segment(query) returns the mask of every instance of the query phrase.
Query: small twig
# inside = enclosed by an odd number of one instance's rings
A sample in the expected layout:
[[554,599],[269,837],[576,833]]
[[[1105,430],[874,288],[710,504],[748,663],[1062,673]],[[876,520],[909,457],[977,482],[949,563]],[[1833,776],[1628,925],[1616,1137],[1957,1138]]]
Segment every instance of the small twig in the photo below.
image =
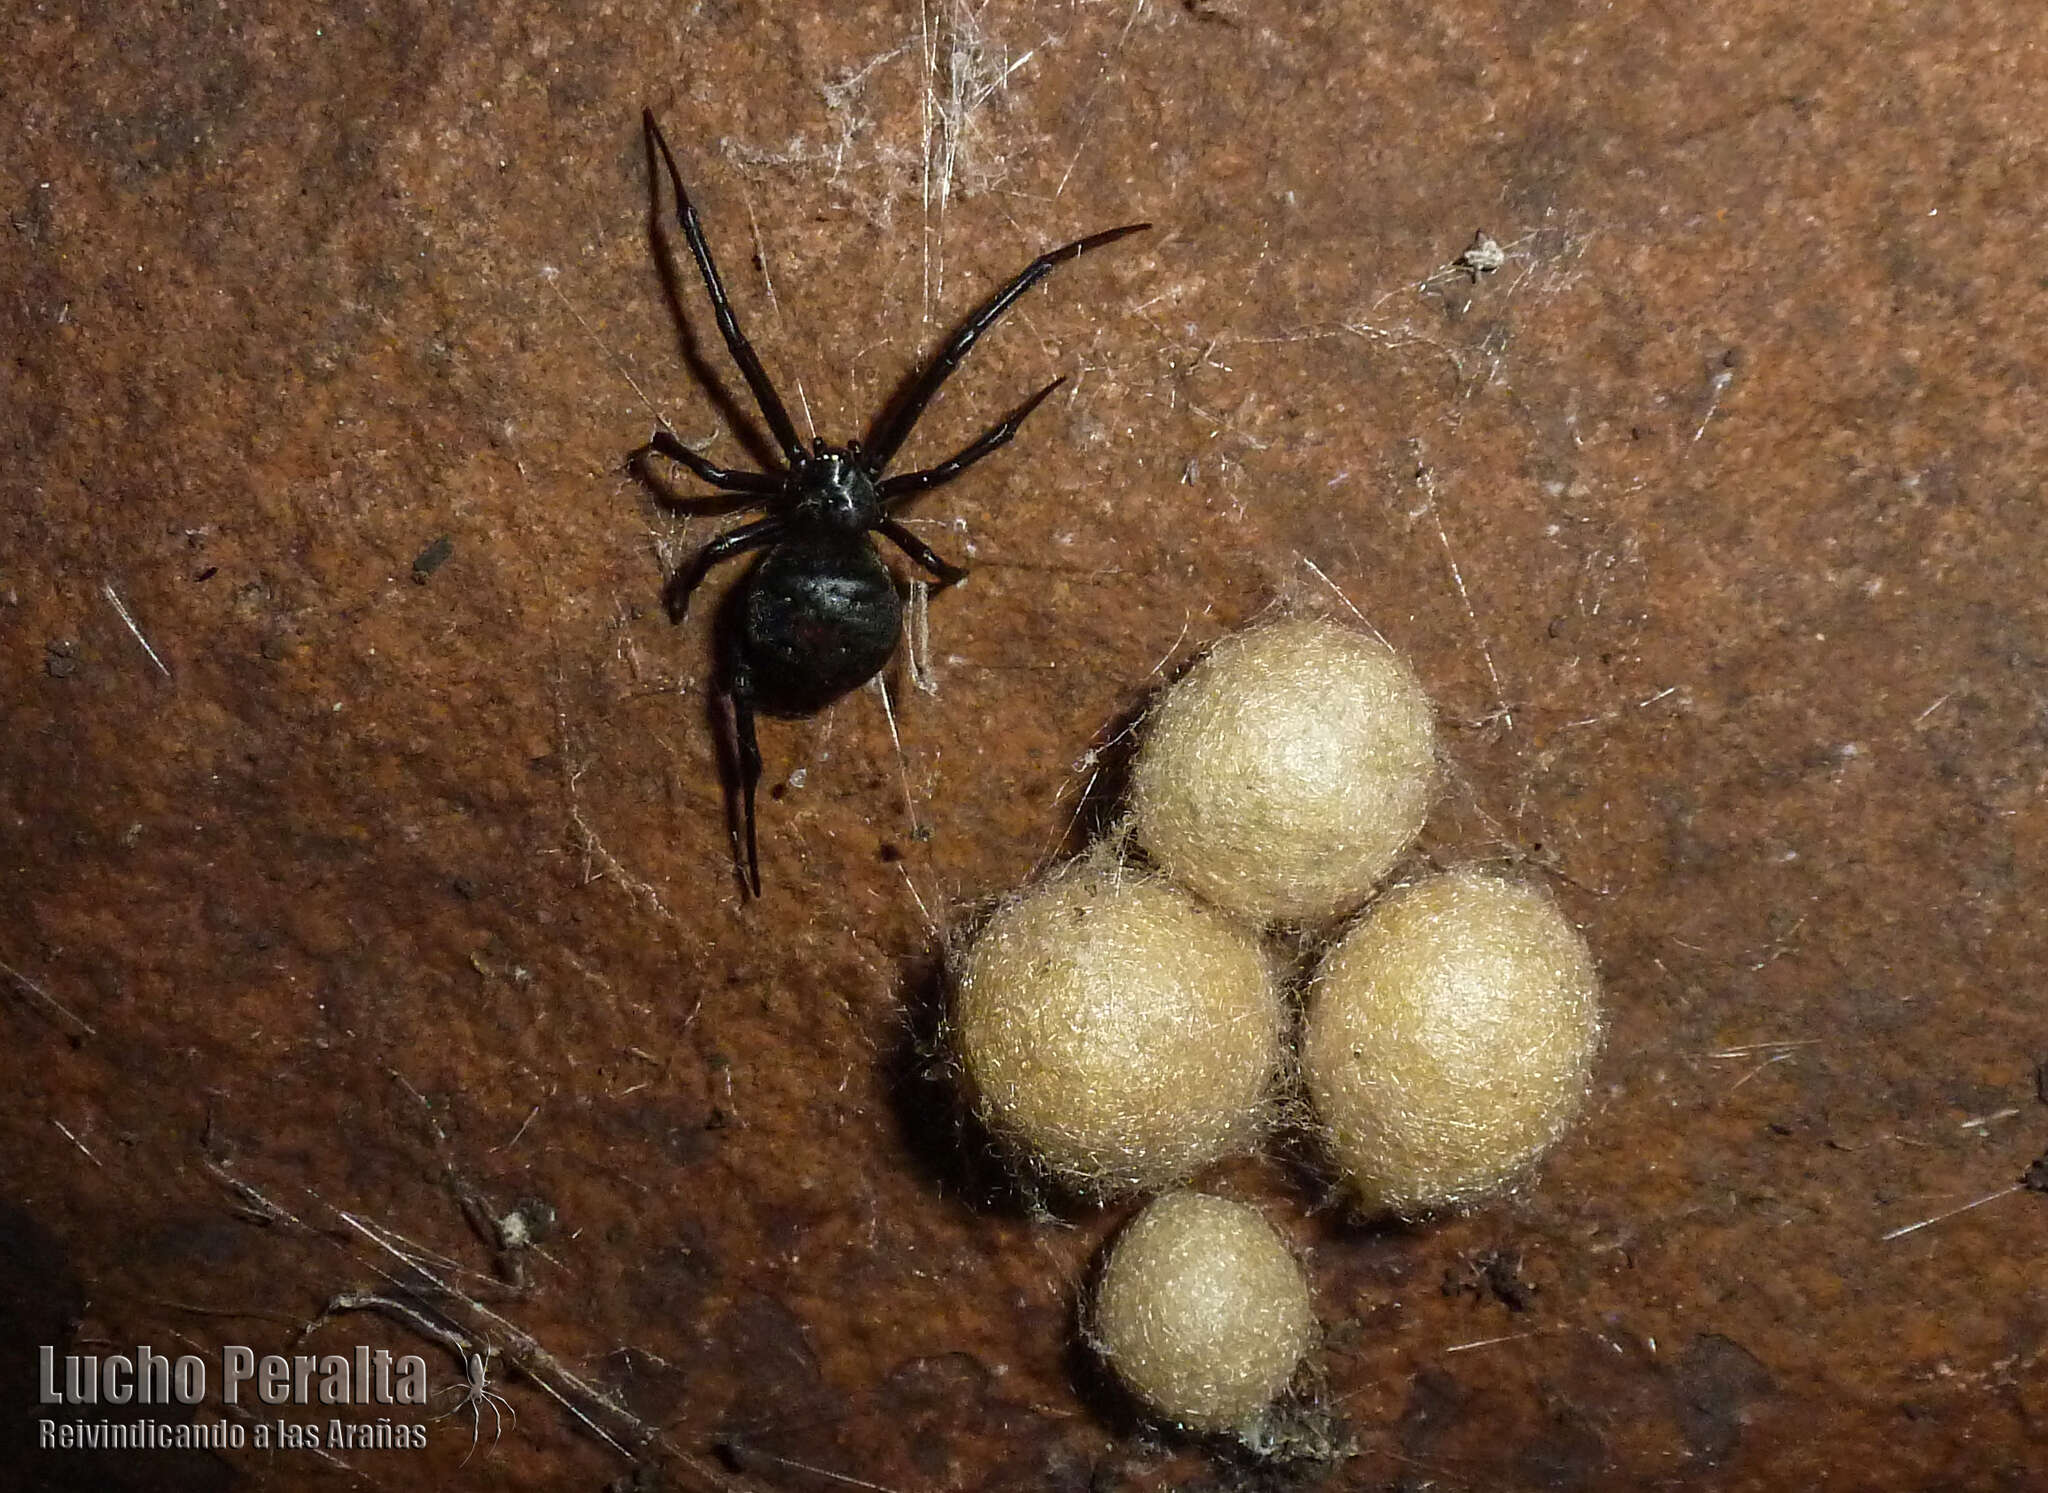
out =
[[2026,1182],[2015,1183],[1997,1191],[1933,1216],[1894,1230],[1880,1236],[1880,1242],[1888,1242],[1982,1206],[2014,1193],[2026,1190]]
[[60,1121],[52,1118],[51,1122],[53,1126],[98,1168],[104,1170],[104,1165],[85,1145],[82,1140]]
[[1960,1122],[1959,1129],[1983,1129],[1996,1122],[2019,1115],[2022,1111],[2017,1107],[2008,1107],[1989,1114],[1975,1117]]
[[4,974],[24,991],[49,1010],[53,1011],[78,1032],[91,1036],[98,1035],[95,1028],[45,991],[34,981],[3,961],[0,961],[0,974]]
[[883,709],[894,748],[897,755],[907,815],[910,823],[912,839],[919,842],[924,838],[911,783],[908,759],[901,742],[886,681],[878,673],[873,681]]
[[1115,45],[1104,58],[1080,111],[1078,128],[1082,139],[1051,194],[1056,199],[1061,196],[1088,145],[1096,136],[1089,127],[1101,92],[1107,78],[1111,63],[1122,53],[1136,24],[1145,11],[1147,0],[1135,0]]
[[1729,1087],[1727,1092],[1731,1093],[1753,1079],[1770,1066],[1785,1061],[1795,1055],[1790,1051],[1781,1051],[1763,1060]]
[[1509,731],[1513,730],[1513,716],[1506,699],[1505,689],[1492,657],[1444,523],[1431,469],[1419,461],[1416,479],[1426,495],[1431,516],[1447,560],[1454,585],[1467,613],[1484,664],[1494,687],[1499,717]]
[[1344,605],[1375,639],[1387,647],[1391,646],[1377,628],[1322,569],[1305,556],[1301,556],[1301,561]]
[[171,677],[171,672],[140,629],[130,610],[115,590],[110,581],[103,581],[102,591],[120,618],[161,674],[167,679]]
[[543,1104],[537,1102],[532,1107],[528,1114],[510,1138],[499,1146],[492,1148],[492,1154],[509,1149],[517,1144],[541,1109]]
[[1447,1355],[1544,1335],[1549,1330],[1540,1328],[1530,1331],[1493,1337],[1452,1346],[1441,1350],[1442,1354]]
[[1299,557],[1302,564],[1328,588],[1360,622],[1366,622],[1364,615],[1349,598],[1314,561],[1304,555]]
[[645,406],[660,428],[675,434],[666,417],[609,347],[597,334],[590,324],[560,290],[557,284],[560,272],[552,265],[541,268],[541,279],[550,289],[564,308],[598,347],[601,352]]
[[253,1186],[239,1179],[220,1162],[210,1157],[203,1162],[205,1169],[238,1197],[254,1218],[265,1224],[284,1223],[309,1233],[319,1232],[272,1200]]
[[743,1443],[728,1441],[725,1445],[738,1457],[756,1459],[804,1473],[846,1486],[870,1490],[874,1493],[899,1493],[899,1490],[822,1467],[761,1450]]
[[1166,666],[1172,659],[1185,641],[1191,628],[1192,612],[1185,614],[1182,628],[1174,641],[1155,663],[1148,672],[1148,677],[1161,676]]
[[1724,368],[1712,376],[1709,382],[1709,396],[1705,411],[1692,439],[1695,444],[1702,438],[1717,409],[1722,396],[1735,379],[1733,369]]

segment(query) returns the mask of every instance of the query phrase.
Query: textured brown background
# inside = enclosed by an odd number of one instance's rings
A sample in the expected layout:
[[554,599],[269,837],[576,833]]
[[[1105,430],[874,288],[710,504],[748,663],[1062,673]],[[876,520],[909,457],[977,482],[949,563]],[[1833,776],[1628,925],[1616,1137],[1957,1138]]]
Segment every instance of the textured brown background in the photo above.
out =
[[[1208,638],[1276,602],[1359,609],[1410,655],[1444,709],[1453,779],[1424,852],[1544,867],[1597,949],[1614,1017],[1588,1116],[1525,1198],[1423,1229],[1359,1229],[1277,1161],[1229,1171],[1305,1251],[1328,1332],[1321,1390],[1357,1449],[1305,1479],[1342,1488],[2028,1488],[2048,1477],[2048,1200],[2022,1192],[1886,1243],[1884,1233],[2009,1186],[2047,1143],[2038,896],[2048,672],[2041,586],[2048,19],[2028,5],[1099,3],[707,4],[593,7],[11,7],[0,23],[0,336],[0,692],[0,1318],[7,1345],[5,1474],[116,1487],[361,1486],[313,1455],[22,1460],[32,1346],[284,1349],[330,1297],[405,1271],[372,1236],[413,1241],[479,1301],[503,1272],[458,1202],[544,1198],[562,1218],[494,1327],[447,1308],[558,1388],[570,1374],[666,1434],[643,1485],[839,1488],[794,1461],[891,1489],[1233,1487],[1251,1473],[1131,1425],[1070,1350],[1075,1285],[1119,1216],[1005,1197],[953,1129],[919,1046],[943,939],[1056,853],[1116,723]],[[1057,371],[1075,377],[1010,450],[918,509],[920,532],[977,573],[931,608],[932,697],[895,678],[898,750],[874,692],[764,734],[772,782],[803,775],[763,807],[768,898],[737,898],[706,711],[710,608],[673,630],[657,608],[663,569],[717,528],[663,512],[619,464],[660,413],[723,461],[748,453],[703,299],[685,278],[689,330],[728,393],[692,374],[656,268],[638,113],[665,119],[769,368],[828,436],[855,435],[904,370],[983,291],[1051,242],[1143,215],[1159,230],[1065,269],[976,354],[907,453],[932,459]],[[372,1487],[599,1488],[632,1466],[515,1371],[516,1426],[437,1421],[430,1452],[346,1456]],[[429,1352],[437,1385],[453,1363],[396,1319],[359,1314],[309,1340]],[[1477,285],[1445,268],[1482,227],[1511,257]],[[410,562],[444,533],[453,557],[419,585]]]

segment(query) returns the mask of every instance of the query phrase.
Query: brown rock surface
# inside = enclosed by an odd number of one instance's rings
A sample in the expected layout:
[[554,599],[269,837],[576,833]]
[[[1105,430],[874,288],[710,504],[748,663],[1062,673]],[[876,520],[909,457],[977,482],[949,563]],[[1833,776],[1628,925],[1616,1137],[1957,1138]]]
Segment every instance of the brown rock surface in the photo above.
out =
[[[0,343],[0,1253],[10,1458],[21,1456],[35,1348],[72,1319],[77,1352],[285,1350],[336,1292],[423,1290],[408,1250],[512,1326],[441,1303],[617,1438],[658,1426],[675,1486],[828,1487],[796,1462],[892,1489],[1231,1486],[1234,1470],[1102,1415],[1071,1353],[1073,1295],[1113,1216],[1048,1227],[958,1162],[915,1042],[942,937],[1055,850],[1115,722],[1197,646],[1277,601],[1357,607],[1404,652],[1446,712],[1452,785],[1423,842],[1436,861],[1491,854],[1549,870],[1600,959],[1613,1021],[1588,1115],[1521,1200],[1412,1232],[1348,1229],[1276,1163],[1229,1179],[1296,1220],[1327,1328],[1326,1383],[1360,1450],[1320,1475],[1333,1487],[2014,1488],[2040,1466],[2048,1326],[2043,1198],[2024,1191],[1893,1240],[1886,1233],[2007,1187],[2043,1149],[2040,886],[2048,652],[2041,587],[2048,20],[2030,7],[1152,4],[306,8],[249,6],[13,7],[0,20]],[[690,371],[650,241],[640,107],[664,119],[766,364],[827,436],[855,435],[908,366],[976,297],[1050,243],[1141,216],[1159,229],[1065,269],[978,350],[905,454],[934,460],[1056,372],[1075,376],[1010,449],[915,510],[920,532],[976,574],[931,606],[932,697],[895,680],[897,747],[873,692],[765,732],[764,901],[738,898],[706,705],[711,607],[673,629],[658,610],[663,568],[717,530],[664,512],[619,466],[660,411],[719,460],[748,460],[741,387],[685,274],[689,334],[725,393]],[[382,1487],[600,1488],[630,1466],[552,1399],[495,1362],[518,1422],[437,1420],[427,1453],[334,1453]],[[360,1487],[310,1452],[30,1461],[32,1474],[175,1487]],[[537,1250],[496,1252],[464,1216],[536,1198],[560,1217]],[[398,1315],[327,1322],[306,1351],[370,1344],[452,1360]],[[1522,1261],[1515,1291],[1443,1290],[1497,1255]],[[1455,267],[1479,228],[1507,252],[1490,274]]]

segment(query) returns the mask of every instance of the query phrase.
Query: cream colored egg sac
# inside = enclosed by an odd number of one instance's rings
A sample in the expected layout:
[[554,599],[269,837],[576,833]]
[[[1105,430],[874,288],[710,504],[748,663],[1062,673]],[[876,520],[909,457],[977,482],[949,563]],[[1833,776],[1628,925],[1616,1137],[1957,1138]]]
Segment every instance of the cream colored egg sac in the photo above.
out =
[[1147,720],[1132,770],[1129,796],[1133,837],[1156,866],[1202,897],[1260,924],[1326,924],[1363,904],[1419,832],[1437,779],[1431,706],[1408,666],[1389,646],[1369,634],[1325,620],[1295,619],[1260,625],[1224,638],[1166,691]]
[[1284,1242],[1256,1210],[1228,1199],[1181,1191],[1156,1199],[1120,1233],[1105,1263],[1088,1323],[1089,1341],[1136,1396],[1161,1419],[1192,1430],[1237,1433],[1253,1441],[1268,1407],[1289,1385],[1318,1333],[1307,1279]]
[[1326,954],[1313,980],[1301,1044],[1302,1069],[1329,1155],[1366,1210],[1412,1215],[1472,1204],[1511,1182],[1564,1132],[1582,1105],[1601,1032],[1597,974],[1587,945],[1547,892],[1533,885],[1462,869],[1399,888],[1369,910]]
[[1095,863],[1023,892],[995,912],[956,964],[951,1035],[982,1114],[991,1130],[1056,1178],[1081,1190],[1109,1194],[1164,1186],[1256,1143],[1267,1117],[1270,1085],[1282,1053],[1283,1004],[1263,951],[1249,931],[1161,878]]

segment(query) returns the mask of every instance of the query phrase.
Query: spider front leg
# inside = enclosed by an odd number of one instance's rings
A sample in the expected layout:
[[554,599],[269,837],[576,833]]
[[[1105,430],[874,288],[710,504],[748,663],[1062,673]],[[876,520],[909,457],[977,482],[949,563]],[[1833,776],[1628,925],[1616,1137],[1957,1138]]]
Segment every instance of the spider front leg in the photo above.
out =
[[711,301],[716,320],[730,354],[745,379],[786,460],[794,464],[803,454],[803,447],[785,407],[738,324],[695,211],[683,183],[677,163],[650,110],[643,110],[643,128],[665,162],[675,198],[677,215]]
[[942,559],[902,524],[892,519],[883,518],[873,527],[894,543],[916,563],[936,577],[942,587],[949,587],[963,581],[969,573],[965,568],[954,566]]
[[664,589],[664,604],[673,623],[680,623],[686,617],[691,595],[713,566],[749,550],[771,544],[783,536],[782,518],[771,516],[741,526],[722,535],[705,545],[687,570],[676,572]]
[[1009,415],[953,457],[931,468],[886,478],[877,484],[878,496],[886,506],[893,507],[911,497],[952,480],[972,465],[1010,441],[1030,414],[1067,380],[1062,376],[1041,389]]
[[1104,231],[1073,242],[1040,256],[975,310],[942,347],[906,395],[884,415],[866,445],[872,471],[879,472],[889,464],[936,393],[958,367],[979,339],[1020,297],[1058,267],[1092,250],[1149,228],[1150,224],[1138,223]]

